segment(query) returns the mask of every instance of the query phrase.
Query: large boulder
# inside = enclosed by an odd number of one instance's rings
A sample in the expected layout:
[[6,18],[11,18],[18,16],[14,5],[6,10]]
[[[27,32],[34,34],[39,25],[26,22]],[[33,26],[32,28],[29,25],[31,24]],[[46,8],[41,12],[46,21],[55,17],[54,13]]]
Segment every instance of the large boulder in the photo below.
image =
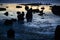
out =
[[9,15],[7,11],[6,13],[3,14],[7,16]]
[[59,24],[56,28],[55,33],[55,40],[60,40],[60,26]]
[[60,6],[52,6],[52,9],[51,9],[53,13],[54,14],[60,16]]

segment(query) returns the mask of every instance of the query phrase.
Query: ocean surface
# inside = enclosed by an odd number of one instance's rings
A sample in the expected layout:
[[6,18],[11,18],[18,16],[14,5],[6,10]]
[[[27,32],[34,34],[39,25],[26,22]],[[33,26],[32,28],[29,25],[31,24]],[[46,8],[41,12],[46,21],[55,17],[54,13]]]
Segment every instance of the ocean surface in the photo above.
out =
[[[44,13],[46,13],[42,16],[38,15],[40,13],[33,13],[33,18],[32,22],[29,22],[27,23],[25,16],[26,16],[26,10],[23,8],[26,6],[22,5],[19,5],[23,7],[20,9],[14,7],[18,4],[6,4],[8,5],[4,4],[5,5],[1,6],[0,7],[4,7],[4,9],[7,5],[9,8],[5,8],[8,10],[4,11],[0,11],[0,39],[3,40],[8,40],[7,37],[7,32],[10,28],[14,28],[13,29],[15,32],[15,40],[21,40],[19,39],[24,40],[34,40],[32,39],[37,40],[54,40],[54,36],[56,35],[54,35],[56,27],[58,26],[56,25],[60,25],[60,16],[57,16],[52,13],[50,9],[49,5],[40,5],[39,8],[41,10],[40,8],[43,7],[45,7]],[[13,18],[17,19],[17,15],[16,12],[18,11],[22,12],[23,10],[25,13],[24,19],[25,18],[24,20],[24,24],[21,24],[17,22],[19,21],[14,22],[12,26],[7,26],[3,24],[6,19],[7,19],[11,20],[9,19]],[[9,16],[5,16],[4,14],[6,11],[9,12]],[[35,9],[39,7],[38,6],[34,6],[31,8]],[[14,6],[13,7],[13,5],[14,5]],[[30,6],[29,5],[29,7],[30,7]],[[11,16],[12,15],[14,16]],[[43,18],[45,19],[42,19]]]

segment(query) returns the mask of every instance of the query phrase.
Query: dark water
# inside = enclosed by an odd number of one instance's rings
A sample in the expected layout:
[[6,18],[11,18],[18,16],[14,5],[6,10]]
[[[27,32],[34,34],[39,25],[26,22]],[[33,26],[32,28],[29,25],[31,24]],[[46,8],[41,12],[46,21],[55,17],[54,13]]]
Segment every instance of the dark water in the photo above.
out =
[[[0,40],[8,40],[7,36],[7,32],[10,28],[14,28],[13,29],[15,32],[15,39],[13,40],[34,40],[32,39],[37,40],[54,40],[54,35],[53,31],[51,32],[47,32],[46,34],[46,31],[48,31],[43,29],[48,29],[49,27],[48,28],[44,27],[46,28],[39,27],[41,28],[28,27],[23,24],[19,24],[16,22],[11,26],[9,26],[3,25],[1,22],[0,27]],[[38,33],[39,32],[41,33]]]
[[[14,22],[13,25],[7,26],[3,24],[4,22],[4,20],[0,20],[0,40],[9,40],[7,36],[7,32],[11,27],[15,32],[15,39],[13,40],[54,40],[54,35],[55,29],[58,24],[60,24],[60,20],[59,19],[60,17],[58,17],[53,15],[45,14],[49,16],[45,16],[44,14],[44,19],[41,19],[41,16],[38,16],[36,13],[35,15],[34,13],[32,22],[28,22],[28,24],[25,20],[24,23],[25,24],[21,24],[17,22],[19,21]],[[10,40],[12,40],[11,38]]]

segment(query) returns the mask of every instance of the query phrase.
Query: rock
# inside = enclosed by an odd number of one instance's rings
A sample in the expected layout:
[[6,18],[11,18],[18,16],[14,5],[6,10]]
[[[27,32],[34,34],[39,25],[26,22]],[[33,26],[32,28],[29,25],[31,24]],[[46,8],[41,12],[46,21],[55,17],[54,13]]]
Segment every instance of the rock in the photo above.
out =
[[53,14],[60,16],[60,6],[52,6],[52,10]]
[[11,39],[14,39],[15,37],[15,31],[12,29],[11,29],[7,31],[7,37]]
[[0,11],[6,11],[6,8],[0,8]]
[[7,16],[8,16],[8,12],[7,12],[5,13],[3,14]]
[[5,20],[4,25],[13,25],[13,21],[11,20]]
[[55,40],[60,40],[60,26],[59,24],[56,28],[55,33]]
[[16,8],[22,8],[22,6],[16,6]]

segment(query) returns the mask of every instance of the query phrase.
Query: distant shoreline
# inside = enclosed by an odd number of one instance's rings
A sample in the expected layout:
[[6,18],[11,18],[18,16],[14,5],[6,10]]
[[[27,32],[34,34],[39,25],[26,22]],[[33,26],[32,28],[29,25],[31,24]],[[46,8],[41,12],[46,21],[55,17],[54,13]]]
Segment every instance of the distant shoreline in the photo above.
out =
[[[50,4],[49,3],[46,4],[46,3],[45,4],[42,3],[41,5],[59,5],[60,6],[60,3],[50,3]],[[0,3],[0,4],[32,4],[32,3]],[[40,4],[40,3],[36,3],[36,4]],[[34,3],[33,4],[34,4]]]

